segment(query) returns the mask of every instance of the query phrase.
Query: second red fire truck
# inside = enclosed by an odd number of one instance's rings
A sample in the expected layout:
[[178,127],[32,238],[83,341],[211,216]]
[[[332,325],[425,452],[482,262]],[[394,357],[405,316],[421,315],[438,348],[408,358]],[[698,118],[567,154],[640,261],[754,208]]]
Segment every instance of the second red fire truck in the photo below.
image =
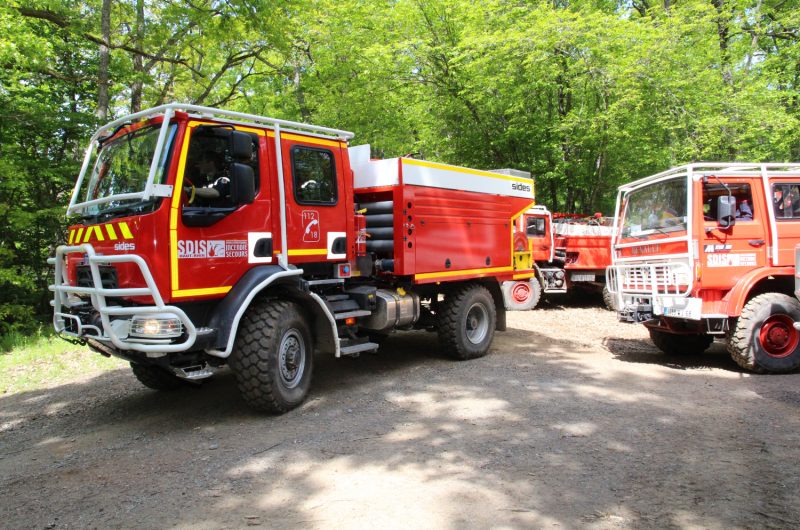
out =
[[731,357],[743,368],[757,372],[784,373],[800,368],[800,334],[793,324],[800,319],[800,304],[794,295],[795,247],[800,241],[800,164],[731,163],[727,164],[698,163],[675,168],[620,187],[617,202],[617,213],[613,241],[613,265],[607,270],[608,283],[617,298],[620,319],[645,324],[655,345],[667,353],[690,354],[703,352],[716,339],[725,340]]

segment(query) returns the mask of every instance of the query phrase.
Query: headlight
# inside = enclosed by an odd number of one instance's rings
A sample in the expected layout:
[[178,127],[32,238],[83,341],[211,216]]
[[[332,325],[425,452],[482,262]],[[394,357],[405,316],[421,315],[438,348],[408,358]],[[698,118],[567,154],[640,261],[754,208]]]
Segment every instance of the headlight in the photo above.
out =
[[173,317],[167,317],[155,315],[134,316],[131,322],[130,331],[130,335],[149,338],[173,338],[180,337],[183,332],[183,326],[179,318]]

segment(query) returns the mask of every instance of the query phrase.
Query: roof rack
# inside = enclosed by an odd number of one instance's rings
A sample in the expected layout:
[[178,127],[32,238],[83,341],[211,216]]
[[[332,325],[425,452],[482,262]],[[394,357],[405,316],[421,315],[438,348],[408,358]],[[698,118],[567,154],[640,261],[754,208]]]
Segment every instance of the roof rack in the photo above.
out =
[[305,131],[320,134],[325,134],[348,140],[355,136],[353,132],[298,122],[273,118],[246,113],[231,111],[209,107],[179,103],[169,103],[125,116],[111,122],[101,127],[94,135],[93,141],[100,137],[103,132],[114,129],[119,126],[136,121],[155,117],[164,114],[170,109],[173,115],[176,111],[196,114],[204,118],[210,119],[231,118],[254,124],[270,127],[277,125],[281,127],[289,127],[300,132]]
[[715,175],[719,176],[728,175],[737,175],[749,172],[754,172],[764,175],[781,174],[789,176],[800,175],[800,162],[786,163],[731,162],[727,163],[717,162],[699,162],[682,165],[620,186],[619,191],[624,193],[643,185],[662,180],[691,175],[695,181],[707,175]]

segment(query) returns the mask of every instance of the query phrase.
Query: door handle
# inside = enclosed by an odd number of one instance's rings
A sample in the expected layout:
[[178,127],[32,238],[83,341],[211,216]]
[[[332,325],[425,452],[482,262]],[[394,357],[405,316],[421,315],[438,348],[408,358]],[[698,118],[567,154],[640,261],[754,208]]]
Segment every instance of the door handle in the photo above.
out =
[[765,244],[765,240],[763,239],[756,239],[752,240],[749,240],[748,243],[752,246],[760,246]]

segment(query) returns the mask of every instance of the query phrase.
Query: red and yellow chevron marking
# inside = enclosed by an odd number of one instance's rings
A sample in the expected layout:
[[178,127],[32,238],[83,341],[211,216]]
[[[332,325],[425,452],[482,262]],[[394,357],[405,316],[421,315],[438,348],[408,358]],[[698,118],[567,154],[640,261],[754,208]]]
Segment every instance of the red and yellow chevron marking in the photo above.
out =
[[100,225],[96,225],[85,227],[80,227],[76,229],[71,229],[69,232],[68,245],[86,244],[93,240],[100,242],[107,240],[114,241],[120,239],[129,240],[134,238],[129,226],[126,222],[120,222],[115,224],[111,223]]

